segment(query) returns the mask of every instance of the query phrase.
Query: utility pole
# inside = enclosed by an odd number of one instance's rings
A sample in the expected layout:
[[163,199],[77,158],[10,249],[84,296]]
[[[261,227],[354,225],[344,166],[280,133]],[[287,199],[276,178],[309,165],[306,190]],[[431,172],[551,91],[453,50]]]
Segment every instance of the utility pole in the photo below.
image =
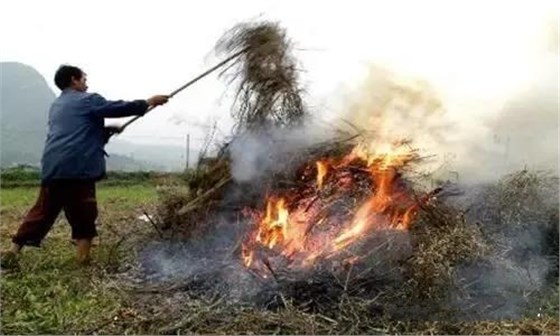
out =
[[189,168],[190,149],[190,134],[187,134],[186,137],[186,170],[190,169]]

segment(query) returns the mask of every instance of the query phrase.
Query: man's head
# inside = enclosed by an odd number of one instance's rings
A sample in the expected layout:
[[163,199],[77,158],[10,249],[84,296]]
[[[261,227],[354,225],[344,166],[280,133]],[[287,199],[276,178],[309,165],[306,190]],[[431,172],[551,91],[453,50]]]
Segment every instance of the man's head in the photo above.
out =
[[87,78],[86,74],[79,68],[74,66],[68,65],[61,65],[57,71],[54,80],[57,87],[61,90],[68,89],[68,88],[83,92],[85,92],[88,88],[87,83],[86,85]]

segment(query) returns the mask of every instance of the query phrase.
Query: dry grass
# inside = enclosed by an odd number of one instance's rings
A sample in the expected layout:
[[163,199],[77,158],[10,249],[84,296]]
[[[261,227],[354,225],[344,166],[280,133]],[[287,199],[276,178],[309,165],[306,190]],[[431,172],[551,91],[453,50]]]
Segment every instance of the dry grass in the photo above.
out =
[[[420,216],[409,233],[382,232],[369,238],[359,247],[369,251],[370,255],[357,265],[321,265],[310,273],[285,272],[281,269],[275,270],[275,279],[263,287],[261,293],[253,301],[232,303],[227,298],[227,293],[213,291],[211,287],[199,286],[188,279],[182,279],[180,284],[145,295],[165,300],[173,298],[181,308],[165,314],[166,318],[155,324],[159,333],[221,333],[348,334],[369,333],[464,334],[558,334],[557,278],[536,292],[528,293],[521,306],[525,316],[517,319],[494,320],[485,318],[517,292],[507,291],[485,306],[463,306],[469,299],[472,283],[465,282],[457,272],[461,267],[470,266],[483,277],[486,267],[493,267],[487,262],[497,254],[494,237],[495,227],[469,221],[464,212],[447,205],[444,200],[435,200],[423,206]],[[501,207],[492,208],[504,216],[514,203],[518,211],[523,211],[527,217],[539,216],[542,211],[550,215],[551,208],[542,209],[542,202],[533,202],[534,195],[528,197],[528,189],[540,194],[551,186],[549,177],[524,171],[513,174],[484,190],[495,201],[503,199]],[[482,201],[489,207],[496,206],[483,197]],[[518,230],[525,228],[523,222],[517,226],[508,222]],[[557,224],[546,217],[546,225]],[[316,147],[314,153],[321,154]]]
[[291,43],[286,36],[285,30],[276,23],[264,22],[266,23],[245,23],[237,25],[225,34],[217,44],[216,49],[219,53],[232,54],[241,51],[245,51],[224,73],[233,81],[237,82],[236,102],[233,111],[233,116],[237,123],[238,130],[257,130],[261,131],[271,126],[293,126],[302,122],[305,112],[298,79],[298,72],[295,59],[291,55]]
[[[558,262],[558,240],[553,234],[558,232],[557,179],[540,174],[523,171],[508,176],[496,184],[488,187],[468,212],[449,206],[444,200],[436,199],[422,206],[419,218],[409,232],[380,232],[365,239],[358,247],[367,256],[355,265],[326,262],[302,273],[270,268],[273,278],[260,284],[260,292],[256,297],[231,303],[223,288],[213,289],[211,283],[220,281],[223,270],[205,272],[207,280],[203,286],[199,278],[188,278],[148,291],[135,289],[129,306],[141,316],[138,325],[121,326],[117,330],[165,333],[221,333],[348,334],[369,333],[470,334],[558,334],[558,302],[550,299],[549,293],[558,294],[558,274],[544,287],[528,293],[517,293],[517,289],[495,294],[491,301],[478,301],[472,287],[498,257],[513,262],[519,246],[509,243],[518,237],[515,232],[546,231],[549,240],[539,253]],[[302,122],[305,114],[298,86],[295,61],[290,55],[290,44],[281,28],[275,24],[240,24],[224,36],[217,46],[218,51],[232,53],[246,50],[244,56],[228,70],[233,80],[239,81],[234,113],[238,126],[235,137],[242,137],[245,131],[266,132],[270,126],[292,126]],[[213,217],[221,213],[240,214],[243,207],[254,207],[271,190],[277,191],[283,188],[301,188],[307,181],[294,179],[292,170],[272,175],[260,182],[257,190],[250,190],[231,179],[229,152],[226,144],[215,160],[208,162],[190,175],[188,185],[167,190],[160,208],[161,225],[175,238],[197,241],[214,225]],[[332,140],[303,151],[290,159],[297,163],[314,162],[318,159],[345,152],[354,142]],[[493,312],[512,295],[521,295],[519,306],[524,316],[514,320],[491,321],[484,314]],[[251,196],[238,198],[236,204],[224,206],[223,199],[229,187]],[[531,307],[535,303],[552,308],[537,317]],[[462,278],[461,272],[470,267],[475,273],[471,282]],[[479,221],[469,220],[471,214],[476,214]],[[507,253],[499,251],[505,241]]]

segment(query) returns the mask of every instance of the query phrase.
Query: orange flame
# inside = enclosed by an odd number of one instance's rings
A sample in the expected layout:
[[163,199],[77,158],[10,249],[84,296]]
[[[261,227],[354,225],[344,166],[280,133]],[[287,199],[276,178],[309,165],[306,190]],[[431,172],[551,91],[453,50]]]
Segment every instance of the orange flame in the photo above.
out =
[[283,241],[287,235],[288,229],[288,221],[289,213],[285,205],[285,199],[279,199],[278,201],[270,200],[267,202],[266,215],[262,222],[256,237],[256,241],[266,246],[271,249],[277,244]]
[[245,244],[242,244],[242,250],[241,248],[242,254],[242,258],[245,266],[247,267],[251,267],[252,263],[253,263],[254,251],[249,249]]
[[[330,258],[375,230],[407,230],[412,222],[417,211],[417,202],[400,183],[400,169],[417,157],[415,152],[401,143],[379,146],[373,149],[363,144],[356,145],[349,154],[338,159],[330,158],[316,162],[317,175],[315,180],[319,191],[329,182],[330,186],[325,201],[317,191],[293,190],[295,197],[282,198],[272,197],[268,199],[265,211],[258,223],[255,234],[251,235],[242,246],[242,255],[244,263],[247,267],[255,267],[255,249],[259,246],[282,255],[290,261],[290,265],[308,267],[321,258]],[[351,212],[347,221],[335,216],[329,217],[326,210],[338,196],[343,197],[343,193],[350,190],[355,182],[350,167],[363,166],[363,171],[368,174],[372,188],[366,199]],[[298,200],[288,205],[285,199],[294,199]],[[330,176],[327,182],[326,175]],[[304,194],[309,196],[302,198]]]
[[324,179],[327,173],[328,168],[325,162],[321,161],[317,161],[316,163],[317,171],[317,185],[319,189],[322,189]]

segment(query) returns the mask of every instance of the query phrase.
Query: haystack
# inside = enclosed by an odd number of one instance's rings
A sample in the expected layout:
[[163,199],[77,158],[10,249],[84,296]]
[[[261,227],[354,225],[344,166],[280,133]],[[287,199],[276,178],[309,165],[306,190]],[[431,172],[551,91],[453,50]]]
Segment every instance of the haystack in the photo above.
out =
[[[541,216],[558,219],[558,212],[539,206],[546,200],[533,195],[552,183],[526,173],[510,176],[496,186],[487,189],[484,202],[479,202],[465,215],[465,210],[451,206],[435,192],[417,191],[400,171],[396,171],[399,186],[422,199],[431,196],[418,202],[418,216],[409,230],[380,230],[362,238],[349,254],[356,253],[361,257],[356,263],[334,258],[319,262],[311,268],[295,269],[272,263],[266,257],[267,277],[246,271],[260,290],[256,295],[245,298],[252,307],[249,314],[239,314],[257,325],[267,318],[293,314],[296,318],[285,323],[298,324],[292,329],[302,332],[311,330],[298,323],[328,321],[317,330],[325,332],[365,332],[382,325],[381,331],[409,330],[405,325],[418,325],[428,329],[432,320],[449,321],[466,318],[465,311],[458,302],[472,302],[460,297],[473,285],[464,281],[458,271],[466,268],[483,269],[488,257],[495,254],[495,232],[503,232],[494,224],[514,225],[516,230],[524,230],[532,219],[541,222]],[[302,164],[296,170],[268,176],[258,187],[236,183],[232,177],[229,144],[222,145],[218,155],[194,171],[187,172],[181,192],[165,191],[159,211],[162,226],[168,238],[190,241],[202,239],[226,213],[228,225],[239,226],[247,208],[262,207],[268,192],[287,193],[310,199],[309,191],[315,188],[315,162],[326,157],[339,157],[355,146],[360,135],[346,134],[342,139],[320,144],[302,151],[293,160]],[[296,61],[291,55],[291,43],[277,23],[237,25],[218,42],[216,48],[219,53],[245,52],[223,73],[236,87],[236,99],[232,110],[236,125],[231,142],[250,133],[264,133],[273,128],[287,128],[299,125],[305,121],[306,113],[299,84]],[[200,276],[183,278],[180,285],[174,284],[154,291],[180,288],[197,298],[228,296],[224,287],[231,275],[231,269],[240,269],[241,239],[227,248],[232,252],[219,261],[227,264],[204,269],[203,282]],[[314,198],[324,205],[322,215],[335,205],[341,216],[349,216],[368,192],[380,187],[373,183],[367,166],[351,164],[344,173],[352,176],[355,186],[352,194],[342,200],[329,197],[329,185]],[[231,189],[244,196],[226,202],[224,197]],[[188,325],[180,321],[163,330],[174,331]],[[219,311],[236,311],[237,307],[219,304]],[[469,217],[473,212],[481,216],[484,226]],[[235,266],[228,264],[230,258],[237,260]],[[551,230],[557,231],[558,225],[550,225]],[[434,330],[452,330],[447,326]],[[558,241],[550,238],[556,245],[556,261]],[[297,197],[289,201],[297,204]],[[235,323],[246,323],[235,319]]]

